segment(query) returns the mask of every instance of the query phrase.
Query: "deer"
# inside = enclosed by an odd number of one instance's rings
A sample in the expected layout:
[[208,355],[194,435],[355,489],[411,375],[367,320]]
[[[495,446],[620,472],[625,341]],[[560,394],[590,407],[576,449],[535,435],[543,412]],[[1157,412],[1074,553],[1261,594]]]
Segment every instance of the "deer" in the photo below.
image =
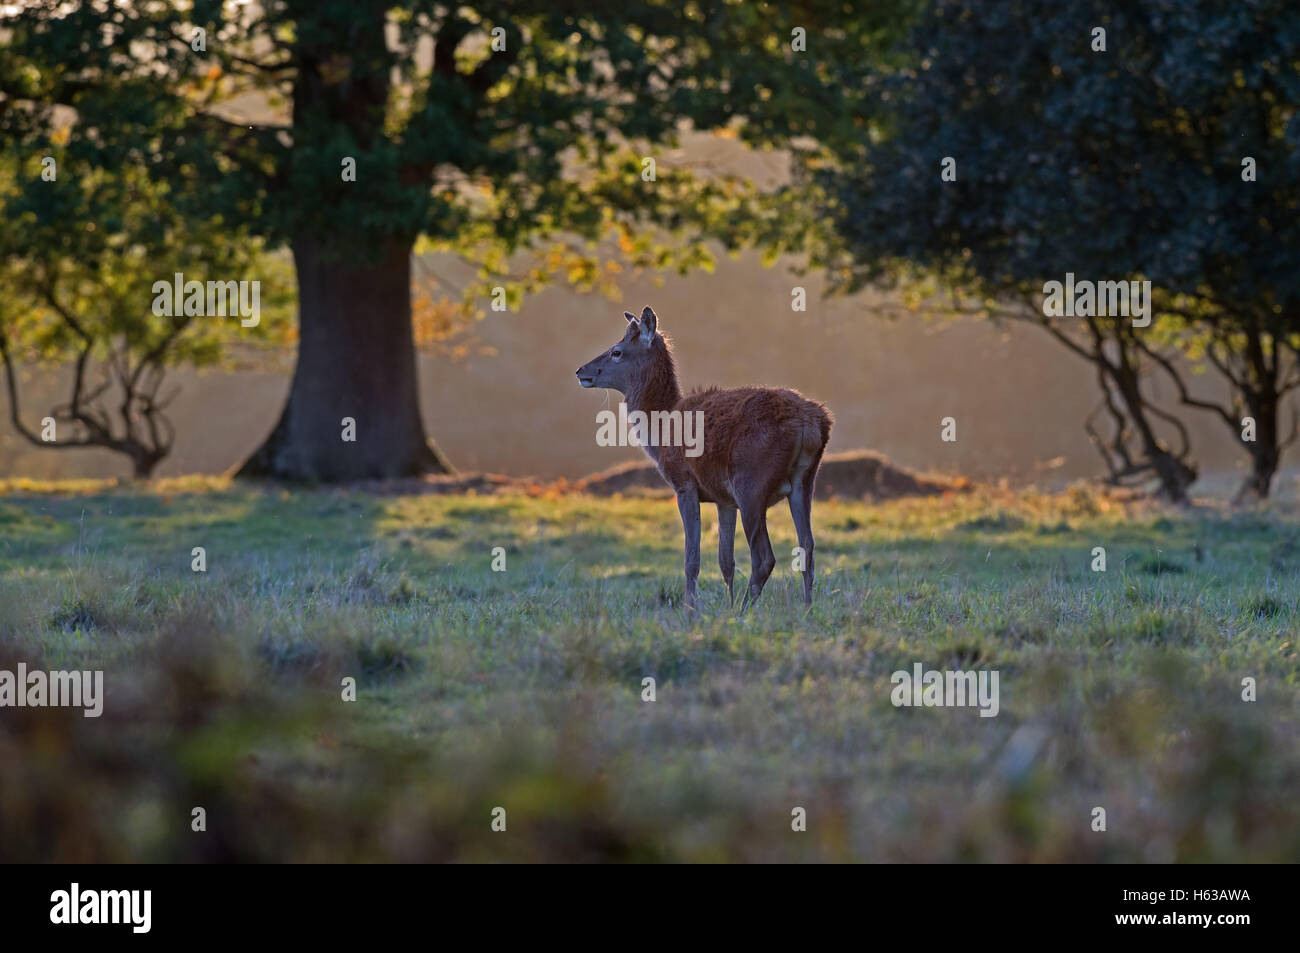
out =
[[638,441],[675,494],[685,536],[685,607],[696,610],[701,538],[700,504],[716,504],[718,519],[718,559],[732,609],[734,605],[734,543],[737,512],[750,549],[751,571],[741,610],[742,614],[757,600],[776,564],[766,524],[767,510],[787,498],[803,557],[802,576],[804,604],[811,608],[814,576],[814,539],[810,520],[814,486],[834,419],[826,406],[791,389],[770,387],[710,388],[681,395],[671,343],[659,332],[657,314],[647,305],[639,318],[625,310],[626,330],[620,341],[575,371],[581,387],[612,389],[623,395],[628,411],[702,413],[703,438],[694,455],[673,440],[657,446],[642,433]]

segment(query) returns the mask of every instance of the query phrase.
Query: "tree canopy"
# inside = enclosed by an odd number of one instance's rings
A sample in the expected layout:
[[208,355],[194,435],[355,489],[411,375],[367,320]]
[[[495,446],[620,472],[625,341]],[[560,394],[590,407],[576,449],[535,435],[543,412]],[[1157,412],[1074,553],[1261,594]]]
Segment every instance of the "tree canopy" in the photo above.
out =
[[[1286,437],[1278,425],[1278,403],[1300,383],[1295,351],[1300,323],[1300,215],[1300,9],[1282,0],[1254,0],[1226,5],[1206,0],[1140,0],[1120,7],[1091,0],[1067,5],[1041,0],[937,0],[928,4],[899,52],[914,65],[882,80],[891,135],[839,144],[839,163],[822,178],[844,247],[833,274],[844,288],[919,270],[978,298],[1025,302],[1019,314],[1037,320],[1096,364],[1135,428],[1155,434],[1152,415],[1166,416],[1136,384],[1139,363],[1174,377],[1185,403],[1213,410],[1238,432],[1243,412],[1255,414],[1260,432],[1252,447],[1257,489],[1265,493]],[[1069,273],[1084,280],[1152,281],[1157,319],[1149,331],[1099,316],[1090,321],[1046,316],[1041,307],[1042,286]],[[1221,370],[1236,396],[1228,406],[1192,394],[1172,358],[1179,352]],[[1169,456],[1163,442],[1149,434],[1142,449],[1149,457]],[[1168,481],[1187,477],[1165,458]]]
[[[153,182],[138,167],[70,175],[65,149],[56,146],[48,156],[34,156],[26,163],[1,164],[0,205],[6,225],[0,233],[0,363],[5,371],[9,417],[20,435],[36,446],[57,449],[100,447],[127,456],[135,476],[148,476],[172,448],[176,431],[165,410],[175,391],[165,386],[167,368],[180,364],[195,366],[233,363],[240,345],[286,342],[292,329],[289,310],[292,281],[287,262],[265,254],[260,241],[216,218],[183,217],[174,206],[170,190]],[[18,369],[21,365],[71,365],[67,401],[24,415]],[[221,286],[220,314],[209,315],[172,299],[176,276],[204,285],[217,275],[249,275],[244,288]],[[250,317],[241,317],[239,294],[255,281],[255,294],[244,294]],[[153,306],[165,284],[164,308]]]
[[[184,215],[220,218],[294,254],[299,286],[301,341],[293,388],[279,423],[245,472],[303,479],[343,479],[417,472],[445,465],[425,439],[418,409],[410,328],[409,261],[412,248],[451,250],[479,264],[490,286],[511,283],[513,256],[567,243],[569,271],[581,281],[588,273],[584,243],[615,237],[623,251],[655,266],[688,268],[707,263],[706,234],[734,245],[771,232],[771,208],[758,208],[745,184],[673,167],[665,152],[685,129],[722,130],[762,147],[848,139],[864,128],[874,97],[862,77],[883,55],[908,4],[894,1],[857,8],[840,3],[637,0],[580,4],[517,0],[456,5],[358,0],[269,0],[260,4],[189,3],[31,5],[5,19],[9,49],[0,67],[0,140],[18,156],[44,150],[61,109],[72,112],[69,164],[75,171],[139,166],[154,182],[166,183]],[[359,420],[357,445],[340,446],[337,426],[344,415]],[[522,272],[533,285],[550,276],[545,267]]]

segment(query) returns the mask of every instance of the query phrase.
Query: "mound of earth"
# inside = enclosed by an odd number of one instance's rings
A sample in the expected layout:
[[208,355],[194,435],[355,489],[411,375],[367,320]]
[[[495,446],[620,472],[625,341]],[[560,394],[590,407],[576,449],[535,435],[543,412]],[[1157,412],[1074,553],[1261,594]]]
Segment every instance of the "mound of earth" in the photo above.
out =
[[[849,451],[827,455],[824,459],[817,478],[815,497],[821,499],[836,497],[851,499],[887,499],[910,496],[928,496],[962,490],[970,486],[966,480],[920,475],[894,465],[883,455],[869,451]],[[602,496],[652,492],[657,495],[671,492],[656,468],[648,462],[629,462],[579,480],[574,486],[576,490]]]
[[[396,479],[360,481],[351,487],[382,495],[415,495],[524,493],[537,496],[584,492],[599,496],[624,495],[668,496],[672,493],[655,467],[648,462],[630,461],[571,483],[564,479],[548,483],[533,478],[484,473],[461,473]],[[868,451],[851,451],[826,455],[818,475],[815,493],[817,499],[839,498],[880,500],[911,496],[930,496],[969,489],[970,483],[966,479],[917,474],[892,464],[884,455]]]
[[814,497],[825,498],[837,497],[853,499],[887,499],[910,496],[930,496],[969,488],[969,480],[918,474],[893,464],[882,454],[864,450],[829,454],[824,459],[817,477]]
[[635,494],[642,491],[653,491],[656,495],[671,493],[670,489],[655,466],[647,462],[630,461],[578,480],[573,486],[576,491],[601,496],[607,496],[619,493],[626,494]]
[[459,473],[446,475],[430,475],[415,477],[360,481],[350,484],[352,488],[381,495],[456,495],[469,493],[492,495],[497,493],[524,492],[535,486],[533,481],[496,474],[478,473]]

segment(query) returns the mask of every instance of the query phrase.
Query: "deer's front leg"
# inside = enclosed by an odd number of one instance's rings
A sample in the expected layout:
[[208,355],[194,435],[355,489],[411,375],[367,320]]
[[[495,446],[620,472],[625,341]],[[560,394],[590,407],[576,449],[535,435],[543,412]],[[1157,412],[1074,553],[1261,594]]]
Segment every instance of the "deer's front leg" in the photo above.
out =
[[734,556],[734,542],[737,508],[733,505],[717,503],[719,546],[718,551],[720,568],[729,593],[730,606],[734,608],[734,589],[733,585],[735,565]]
[[685,576],[686,582],[684,603],[688,609],[696,608],[697,582],[700,566],[701,523],[698,490],[693,488],[677,491],[677,501],[684,529],[685,545]]

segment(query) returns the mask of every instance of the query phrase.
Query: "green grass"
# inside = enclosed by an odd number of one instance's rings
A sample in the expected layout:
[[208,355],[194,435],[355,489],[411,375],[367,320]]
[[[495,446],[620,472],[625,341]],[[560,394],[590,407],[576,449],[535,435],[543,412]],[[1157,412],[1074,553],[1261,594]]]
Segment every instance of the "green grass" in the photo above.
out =
[[[756,609],[741,617],[726,605],[707,512],[700,615],[681,609],[681,530],[672,501],[550,496],[386,496],[347,491],[288,492],[188,479],[136,490],[81,483],[0,489],[0,667],[103,668],[108,701],[100,720],[59,709],[0,708],[0,860],[752,860],[1241,861],[1300,860],[1300,652],[1300,519],[1292,509],[1170,511],[1078,490],[1055,496],[986,491],[936,500],[816,505],[817,603],[806,612],[789,559],[794,533],[784,506],[769,515],[779,566]],[[974,709],[902,709],[890,704],[890,673],[913,665],[1000,671],[1000,715],[982,719]],[[807,809],[808,832],[790,831],[793,807]],[[1094,546],[1106,547],[1107,572],[1090,571]],[[357,679],[358,701],[340,700],[343,677]],[[206,549],[207,573],[191,572],[192,548]],[[194,806],[206,808],[207,832],[190,831]],[[1257,679],[1258,701],[1242,701],[1242,678]],[[490,830],[496,806],[507,809],[507,832]],[[1107,831],[1091,830],[1093,807],[1106,808]],[[656,701],[641,701],[644,677],[656,678]],[[506,572],[490,570],[496,546],[507,551]],[[749,563],[740,544],[738,593]]]

